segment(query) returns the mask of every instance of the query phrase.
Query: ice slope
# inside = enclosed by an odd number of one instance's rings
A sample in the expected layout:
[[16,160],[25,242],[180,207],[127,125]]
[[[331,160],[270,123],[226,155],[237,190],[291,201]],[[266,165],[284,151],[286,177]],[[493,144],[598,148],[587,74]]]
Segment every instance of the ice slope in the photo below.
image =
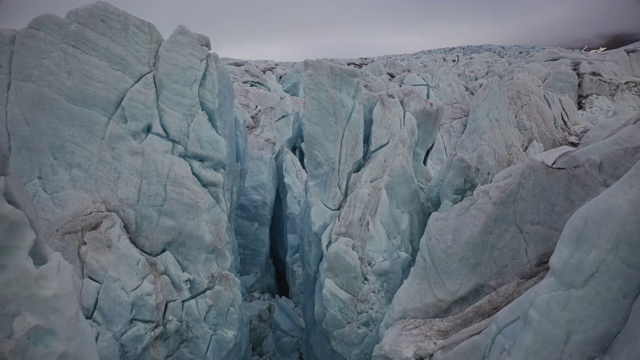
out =
[[[64,19],[49,14],[35,19],[24,30],[0,30],[0,143],[9,148],[13,174],[24,183],[35,210],[6,201],[33,220],[37,211],[40,225],[20,223],[23,235],[0,239],[23,258],[35,239],[36,250],[30,252],[36,271],[55,259],[65,271],[55,276],[60,302],[21,301],[23,294],[43,295],[31,273],[0,272],[0,280],[10,285],[17,276],[23,284],[1,300],[22,311],[48,311],[31,318],[49,330],[28,336],[60,350],[76,348],[80,358],[205,358],[304,359],[525,358],[627,358],[637,353],[638,306],[632,290],[639,285],[630,271],[623,285],[617,278],[627,267],[602,267],[637,251],[637,237],[615,237],[613,225],[633,226],[633,199],[632,183],[640,155],[640,44],[600,54],[528,47],[473,46],[373,58],[312,60],[296,63],[218,58],[207,39],[181,26],[165,41],[152,25],[101,2],[71,11]],[[2,355],[30,351],[42,358],[41,348],[13,337],[3,344]],[[606,224],[584,234],[574,218],[591,223],[592,211],[607,219]],[[576,280],[588,275],[610,288],[612,300]],[[65,332],[92,327],[91,338],[68,338]],[[47,306],[59,306],[70,327],[50,315]],[[0,264],[8,268],[17,259],[5,257]]]
[[37,18],[17,33],[2,32],[3,43],[14,49],[11,57],[2,64],[11,71],[3,77],[3,89],[9,88],[1,113],[6,114],[1,141],[10,147],[13,172],[24,182],[39,214],[42,236],[75,267],[67,276],[78,284],[83,313],[97,331],[98,355],[102,358],[241,358],[247,354],[248,324],[243,312],[233,221],[241,163],[236,147],[245,147],[236,136],[237,124],[230,78],[217,56],[211,53],[208,39],[181,26],[165,41],[154,26],[101,2],[70,11],[64,19],[49,14]]
[[[604,141],[562,155],[550,166],[534,161],[511,167],[498,174],[491,184],[478,188],[475,194],[448,210],[432,216],[422,239],[418,257],[410,275],[396,294],[381,329],[387,339],[378,350],[382,358],[412,358],[416,356],[428,357],[452,342],[446,339],[472,325],[468,321],[464,326],[458,324],[460,317],[484,297],[506,298],[499,294],[506,287],[543,274],[550,254],[558,251],[556,245],[571,215],[603,190],[615,183],[639,161],[640,129],[635,118],[624,127]],[[425,334],[415,343],[434,341],[437,345],[418,345],[412,350],[403,347],[399,333],[411,323],[407,319],[430,319],[439,318],[451,327],[443,334]],[[478,320],[489,319],[499,309],[473,314]],[[484,329],[489,323],[468,330],[457,342]],[[452,225],[462,217],[464,212],[464,228]]]
[[[578,210],[569,220],[560,238],[555,252],[550,261],[550,271],[545,279],[496,315],[488,328],[479,335],[450,350],[444,350],[436,354],[435,359],[522,359],[567,358],[585,359],[598,357],[623,359],[637,357],[637,342],[630,333],[637,333],[637,304],[640,293],[640,269],[636,254],[640,251],[638,214],[640,203],[637,184],[640,177],[640,163],[637,164],[617,182]],[[617,209],[614,216],[611,211],[613,205]]]

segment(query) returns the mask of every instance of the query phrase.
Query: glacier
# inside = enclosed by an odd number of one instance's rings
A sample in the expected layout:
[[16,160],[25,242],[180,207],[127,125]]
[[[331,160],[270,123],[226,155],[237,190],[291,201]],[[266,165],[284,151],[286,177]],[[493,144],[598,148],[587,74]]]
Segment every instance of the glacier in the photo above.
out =
[[180,26],[165,40],[153,25],[101,1],[70,11],[64,18],[49,14],[37,17],[21,30],[0,30],[0,291],[0,358],[17,359],[511,359],[627,359],[639,357],[640,324],[640,193],[640,43],[598,53],[523,46],[467,46],[369,58],[308,60],[296,63],[218,57],[209,38]]

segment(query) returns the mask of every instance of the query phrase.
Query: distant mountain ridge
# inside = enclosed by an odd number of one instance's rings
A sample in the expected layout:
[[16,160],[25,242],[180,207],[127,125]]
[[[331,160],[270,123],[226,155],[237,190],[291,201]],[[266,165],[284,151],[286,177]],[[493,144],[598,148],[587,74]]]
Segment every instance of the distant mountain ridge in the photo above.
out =
[[625,32],[623,33],[618,33],[603,35],[596,38],[588,39],[584,39],[571,44],[567,44],[559,45],[562,47],[570,49],[579,49],[589,51],[604,48],[611,50],[623,47],[634,43],[640,41],[640,32]]

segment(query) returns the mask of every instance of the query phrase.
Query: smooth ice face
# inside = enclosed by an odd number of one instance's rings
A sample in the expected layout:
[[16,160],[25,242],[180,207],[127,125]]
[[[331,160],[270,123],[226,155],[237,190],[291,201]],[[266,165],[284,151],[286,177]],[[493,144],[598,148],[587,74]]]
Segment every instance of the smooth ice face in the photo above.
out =
[[304,140],[305,161],[307,167],[309,196],[313,202],[318,202],[331,211],[338,209],[346,195],[349,178],[363,157],[364,121],[360,97],[362,90],[358,72],[352,69],[337,66],[321,61],[308,61],[304,62],[305,68],[304,93],[305,93],[304,114],[302,125]]
[[99,356],[137,357],[154,349],[163,357],[193,358],[214,357],[243,357],[246,350],[246,320],[241,309],[241,287],[236,275],[237,257],[232,225],[237,177],[236,126],[232,85],[229,76],[216,55],[211,53],[208,39],[181,26],[165,41],[153,26],[102,2],[71,11],[65,19],[49,15],[37,18],[28,27],[17,32],[13,41],[2,41],[13,45],[5,128],[15,172],[25,183],[40,215],[42,236],[75,265],[75,276],[82,280],[81,298],[84,312],[99,332]]

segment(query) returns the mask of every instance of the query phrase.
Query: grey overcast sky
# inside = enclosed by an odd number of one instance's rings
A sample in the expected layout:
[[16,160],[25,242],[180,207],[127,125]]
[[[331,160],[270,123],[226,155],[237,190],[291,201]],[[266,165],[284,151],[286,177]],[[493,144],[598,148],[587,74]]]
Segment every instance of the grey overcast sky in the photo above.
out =
[[[549,46],[571,44],[597,36],[620,32],[640,32],[640,0],[179,0],[109,0],[112,4],[136,16],[154,23],[166,39],[178,24],[184,24],[193,31],[208,35],[212,41],[213,50],[222,56],[250,59],[299,60],[307,58],[330,57],[342,58],[404,53],[442,47],[491,43],[508,45],[521,44]],[[0,28],[22,28],[35,16],[50,12],[63,16],[71,9],[94,1],[88,0],[0,0]]]

